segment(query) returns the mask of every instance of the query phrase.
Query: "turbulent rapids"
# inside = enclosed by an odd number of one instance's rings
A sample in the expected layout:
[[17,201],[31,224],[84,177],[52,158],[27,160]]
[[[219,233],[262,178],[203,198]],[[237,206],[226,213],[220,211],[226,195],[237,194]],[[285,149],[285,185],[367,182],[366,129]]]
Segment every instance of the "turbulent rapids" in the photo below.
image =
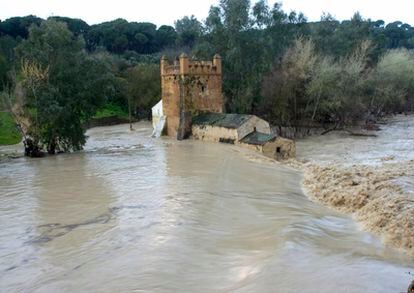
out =
[[382,236],[386,243],[392,244],[405,250],[414,258],[414,199],[412,191],[405,190],[401,180],[408,177],[412,183],[414,176],[414,161],[381,165],[381,167],[355,166],[342,168],[338,167],[323,167],[309,164],[304,166],[305,174],[304,184],[309,194],[316,199],[343,212],[353,213],[356,219],[362,223],[364,228]]
[[302,159],[311,161],[300,166],[305,174],[303,183],[309,196],[342,212],[352,213],[364,228],[381,236],[385,242],[400,248],[404,250],[414,258],[414,148],[414,120],[412,116],[400,116],[390,120],[379,133],[378,137],[357,139],[335,134],[328,138],[320,138],[319,142],[313,140],[305,140],[300,143],[304,155]]

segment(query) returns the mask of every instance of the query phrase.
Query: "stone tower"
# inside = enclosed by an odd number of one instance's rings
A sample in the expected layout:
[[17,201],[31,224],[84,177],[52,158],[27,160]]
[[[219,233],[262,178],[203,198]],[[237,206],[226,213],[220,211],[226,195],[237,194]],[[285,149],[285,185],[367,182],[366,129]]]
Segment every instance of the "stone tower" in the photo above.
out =
[[212,61],[198,61],[190,60],[184,52],[173,64],[170,64],[164,55],[161,59],[161,88],[163,112],[166,117],[166,127],[167,135],[181,139],[185,138],[190,133],[191,118],[193,115],[204,112],[213,112],[222,113],[223,109],[222,82],[222,70],[221,57],[216,54]]

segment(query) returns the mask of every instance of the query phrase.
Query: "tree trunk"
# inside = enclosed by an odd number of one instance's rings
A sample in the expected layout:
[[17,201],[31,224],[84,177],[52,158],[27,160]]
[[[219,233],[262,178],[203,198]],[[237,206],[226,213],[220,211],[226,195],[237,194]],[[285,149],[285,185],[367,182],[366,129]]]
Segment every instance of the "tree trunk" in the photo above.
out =
[[25,151],[25,156],[32,157],[42,157],[44,156],[44,152],[40,150],[38,143],[34,141],[30,138],[26,138],[24,141]]
[[317,100],[314,108],[311,120],[314,121],[314,119],[316,115],[317,110],[319,106],[320,96],[320,94],[318,94]]
[[407,293],[414,293],[414,281],[412,281],[412,282],[408,288]]
[[132,124],[131,109],[131,99],[129,96],[128,101],[128,113],[129,121],[130,131],[134,130],[133,129]]
[[56,154],[56,140],[52,140],[48,145],[47,150],[48,154],[52,155]]

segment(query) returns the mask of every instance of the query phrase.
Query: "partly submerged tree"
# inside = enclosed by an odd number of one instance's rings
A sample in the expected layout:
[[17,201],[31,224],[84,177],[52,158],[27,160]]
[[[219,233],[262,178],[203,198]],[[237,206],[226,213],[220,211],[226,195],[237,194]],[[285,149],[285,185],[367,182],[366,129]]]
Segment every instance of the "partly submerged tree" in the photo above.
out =
[[304,110],[308,101],[307,98],[306,88],[312,76],[317,58],[316,58],[314,46],[313,42],[301,38],[296,40],[293,46],[287,50],[283,57],[275,64],[270,72],[263,78],[262,93],[265,98],[262,107],[270,120],[274,117],[278,120],[272,121],[284,125],[295,124],[304,117]]
[[[260,110],[270,121],[284,125],[297,125],[301,123],[310,121],[323,122],[331,122],[341,126],[364,118],[378,108],[378,102],[384,96],[375,92],[382,87],[380,83],[381,78],[389,78],[384,73],[377,70],[372,71],[368,66],[371,41],[364,41],[360,43],[353,53],[346,57],[336,60],[330,56],[318,54],[312,41],[301,38],[296,40],[294,44],[274,66],[270,72],[264,76],[262,88],[264,99]],[[406,60],[408,65],[409,56],[399,56]],[[406,84],[407,89],[410,85],[408,76]],[[388,94],[390,92],[387,87],[384,91]],[[388,58],[381,62],[389,62]],[[411,74],[406,69],[407,76]],[[389,81],[383,83],[390,85]],[[389,99],[396,101],[395,97]]]
[[98,59],[88,56],[84,49],[84,43],[82,39],[73,35],[68,29],[66,24],[52,20],[43,21],[40,26],[32,26],[29,30],[29,37],[17,47],[17,53],[22,65],[22,83],[25,94],[25,109],[31,124],[29,131],[30,143],[26,144],[28,155],[34,155],[29,149],[46,147],[50,154],[60,151],[80,150],[86,142],[85,130],[83,125],[96,111],[104,103],[106,96],[112,92],[113,78],[110,70]]
[[397,111],[412,111],[414,108],[414,53],[406,49],[393,49],[384,54],[372,72],[369,79],[370,85],[373,90],[373,95],[367,103],[373,113],[378,114],[385,110],[390,112]]

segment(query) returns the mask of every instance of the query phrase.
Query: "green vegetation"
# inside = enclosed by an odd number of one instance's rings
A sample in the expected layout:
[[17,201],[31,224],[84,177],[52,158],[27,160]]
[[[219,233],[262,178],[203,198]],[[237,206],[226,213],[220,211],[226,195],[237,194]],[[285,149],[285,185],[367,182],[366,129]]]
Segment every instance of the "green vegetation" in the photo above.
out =
[[[249,0],[221,0],[218,6],[212,7],[205,24],[205,33],[193,49],[196,55],[207,56],[219,51],[223,58],[224,83],[223,88],[227,102],[226,107],[228,111],[240,113],[253,113],[266,118],[276,124],[290,126],[305,125],[310,122],[345,124],[372,116],[378,116],[384,112],[401,111],[413,109],[410,100],[414,93],[407,85],[397,92],[392,78],[386,76],[386,70],[380,71],[382,61],[397,48],[402,47],[406,50],[414,48],[414,27],[397,22],[386,25],[381,21],[364,20],[357,12],[350,20],[340,22],[328,15],[323,15],[320,22],[308,23],[303,14],[294,12],[286,14],[278,3],[271,7],[261,0],[251,7]],[[398,77],[404,80],[413,78],[413,74],[397,64],[408,61],[410,57],[406,54],[405,59],[401,57],[394,68]],[[387,89],[379,90],[385,84]],[[389,97],[376,97],[384,94]],[[387,102],[378,102],[385,98]]]
[[265,103],[261,105],[261,113],[275,123],[296,125],[303,121],[332,122],[339,125],[348,124],[358,120],[375,118],[385,111],[390,112],[413,111],[414,83],[414,54],[405,49],[388,50],[375,65],[368,65],[371,46],[369,42],[363,42],[348,57],[335,60],[329,56],[324,56],[317,53],[313,41],[298,39],[292,48],[287,51],[279,64],[273,67],[272,71],[266,75],[262,86]]
[[30,28],[28,39],[23,41],[16,49],[17,54],[22,63],[20,70],[23,76],[22,85],[25,95],[25,103],[24,108],[34,109],[34,115],[26,114],[30,121],[28,137],[25,142],[27,155],[36,156],[44,145],[50,155],[58,151],[80,150],[86,141],[85,131],[82,125],[82,121],[88,121],[105,102],[106,96],[113,90],[114,78],[102,60],[87,55],[83,49],[84,44],[68,30],[66,24],[52,20],[48,20]]
[[152,107],[159,101],[161,93],[160,92],[160,82],[159,64],[139,64],[123,71],[119,80],[122,81],[124,89],[124,97],[128,102],[133,115],[137,117],[150,119],[149,115],[151,107]]
[[19,131],[18,130],[13,118],[11,114],[7,112],[0,112],[0,145],[10,145],[19,143],[22,139],[22,137]]
[[223,90],[227,112],[260,115],[275,124],[283,126],[296,126],[311,123],[334,123],[338,125],[373,119],[386,113],[414,111],[414,27],[398,21],[386,24],[381,20],[364,19],[358,12],[349,20],[339,21],[325,13],[318,22],[309,22],[302,13],[293,11],[287,14],[279,3],[269,6],[265,0],[252,3],[248,0],[220,0],[217,5],[211,7],[205,22],[201,22],[193,16],[186,16],[176,21],[174,27],[164,25],[157,28],[154,24],[134,22],[119,19],[90,26],[82,20],[56,16],[46,20],[33,16],[11,18],[0,22],[0,90],[17,97],[24,114],[31,121],[28,136],[39,150],[46,149],[51,153],[81,149],[86,139],[81,125],[90,119],[110,116],[131,117],[135,119],[149,118],[151,108],[160,98],[159,60],[164,54],[172,61],[182,52],[196,59],[210,59],[217,52],[223,59]]
[[99,109],[93,117],[93,118],[97,119],[111,117],[115,117],[128,119],[128,113],[124,110],[121,107],[121,106],[114,104],[106,104],[103,108]]

